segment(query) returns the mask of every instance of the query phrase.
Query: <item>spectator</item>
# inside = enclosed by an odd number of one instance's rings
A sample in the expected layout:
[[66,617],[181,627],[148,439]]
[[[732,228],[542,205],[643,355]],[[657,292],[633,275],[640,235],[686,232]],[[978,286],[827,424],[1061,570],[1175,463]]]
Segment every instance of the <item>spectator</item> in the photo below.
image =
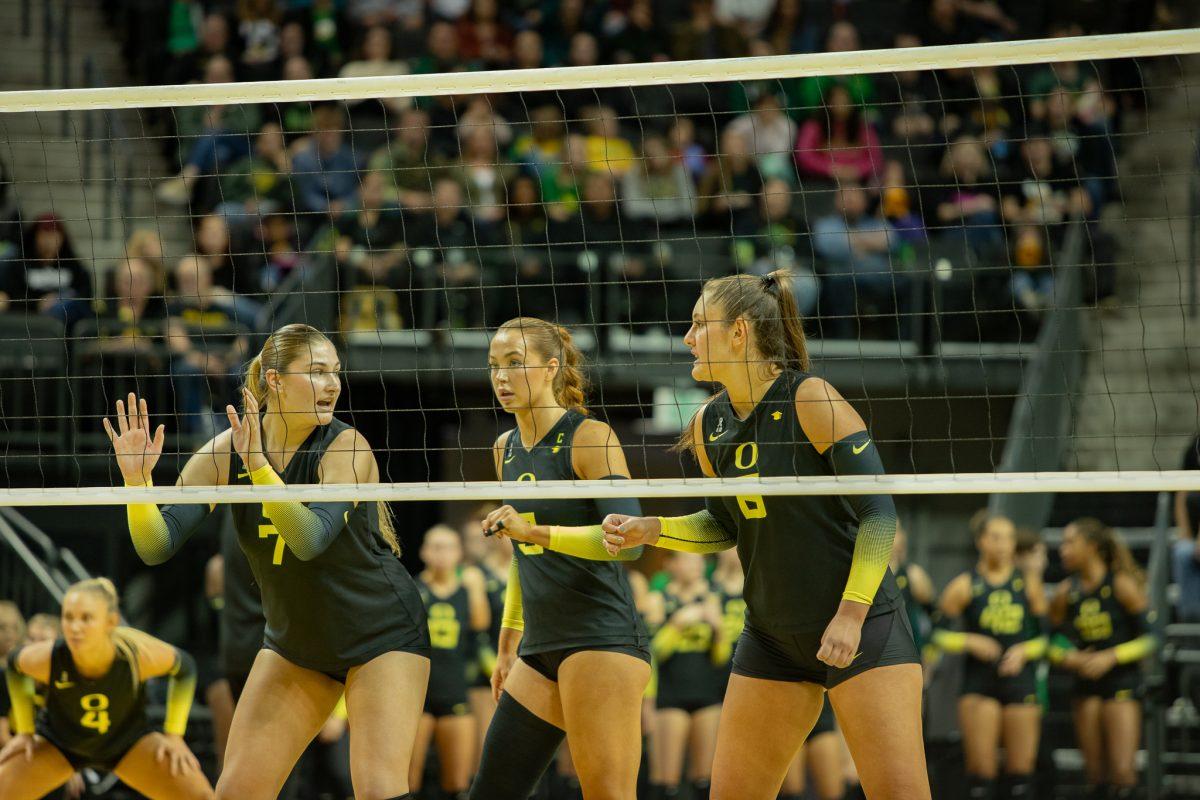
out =
[[1117,171],[1116,157],[1103,120],[1104,99],[1099,90],[1074,96],[1063,87],[1050,91],[1044,103],[1044,112],[1047,136],[1053,144],[1056,161],[1073,165],[1088,195],[1092,209],[1099,209],[1115,191]]
[[[552,104],[533,108],[530,114],[530,133],[518,137],[512,149],[513,160],[538,179],[540,194],[550,216],[560,219],[578,208],[578,196],[575,173],[568,157],[567,128],[560,109]],[[584,144],[580,141],[578,147],[580,160],[586,160]]]
[[714,15],[719,22],[739,30],[748,40],[762,36],[767,29],[767,22],[771,17],[775,4],[775,0],[714,0]]
[[0,310],[51,316],[63,322],[68,329],[87,313],[93,290],[91,272],[77,257],[62,219],[53,213],[43,213],[25,228],[19,258],[0,265]]
[[238,31],[241,42],[240,75],[242,79],[250,81],[275,79],[279,73],[279,42],[281,13],[275,0],[238,0]]
[[198,33],[203,23],[203,9],[198,0],[172,0],[168,14],[166,51],[169,58],[175,60],[191,55],[197,49],[199,42]]
[[882,151],[873,127],[865,118],[860,107],[854,103],[847,88],[837,83],[829,87],[825,100],[825,113],[807,121],[801,126],[795,147],[796,165],[804,176],[830,181],[868,182],[877,177],[883,168]]
[[499,225],[505,216],[506,184],[515,177],[516,167],[508,163],[501,162],[495,136],[491,127],[474,127],[464,134],[462,156],[450,173],[462,184],[467,196],[471,215],[477,224],[491,228]]
[[515,177],[507,186],[506,223],[508,241],[515,246],[545,244],[547,229],[549,222],[544,205],[540,197],[537,181],[530,174],[522,174]]
[[658,135],[649,135],[644,140],[642,161],[627,172],[622,181],[622,209],[631,220],[650,221],[662,226],[684,225],[691,222],[697,210],[696,189],[689,174],[682,164],[671,157],[664,139]]
[[407,24],[412,18],[423,19],[424,3],[420,0],[346,0],[346,13],[349,21],[359,28],[379,27],[387,29],[397,24]]
[[32,615],[28,620],[26,636],[26,640],[31,643],[53,641],[61,635],[61,616],[44,612]]
[[164,289],[161,278],[146,261],[136,258],[126,258],[108,273],[104,300],[97,318],[100,350],[107,354],[145,357],[149,366],[160,369],[161,353],[158,349],[165,341],[167,315]]
[[335,223],[337,234],[335,256],[343,286],[348,288],[386,286],[399,289],[402,284],[400,272],[406,261],[406,251],[404,245],[404,222],[400,208],[386,199],[388,179],[382,172],[368,172],[363,178],[358,207],[339,216]]
[[457,127],[460,140],[465,140],[466,135],[472,128],[488,128],[500,147],[507,148],[512,144],[513,136],[512,127],[502,114],[496,110],[491,97],[486,95],[475,95],[468,100],[466,107],[459,114]]
[[430,126],[428,111],[414,107],[403,112],[394,128],[388,144],[381,147],[370,157],[369,171],[383,173],[387,180],[385,196],[388,201],[394,201],[407,208],[427,208],[430,203],[432,183],[442,165],[441,159],[429,151]]
[[918,202],[903,164],[897,160],[889,160],[885,165],[880,189],[880,206],[883,216],[895,230],[900,241],[913,245],[923,243],[926,239],[924,223],[917,208]]
[[158,277],[155,283],[161,283],[166,271],[165,267],[163,246],[160,236],[155,230],[148,228],[136,228],[131,234],[125,245],[125,256],[129,258],[138,258],[147,262]]
[[738,270],[764,276],[778,269],[788,269],[791,273],[794,293],[798,309],[802,315],[808,315],[816,306],[819,289],[817,278],[809,268],[796,262],[799,232],[797,217],[793,212],[793,189],[787,181],[779,178],[765,180],[758,204],[755,228],[751,235],[734,241],[734,252]]
[[233,164],[227,173],[220,176],[219,189],[222,200],[216,211],[226,218],[228,224],[244,233],[264,214],[282,210],[291,210],[294,194],[291,178],[291,161],[281,127],[274,121],[263,125],[256,138],[253,154]]
[[[942,93],[936,73],[929,70],[913,70],[893,73],[889,79],[880,81],[879,89],[880,135],[885,144],[904,148],[913,162],[913,167],[919,175],[936,169],[944,138],[937,122],[943,116]],[[896,48],[919,47],[921,41],[911,34],[900,33],[895,37]]]
[[[569,122],[573,122],[582,118],[585,109],[593,106],[598,102],[602,105],[608,104],[613,105],[609,100],[622,92],[618,90],[579,89],[557,92],[558,99]],[[598,40],[592,33],[581,31],[571,36],[565,66],[581,68],[595,67],[600,64],[600,52]]]
[[803,0],[778,0],[774,5],[774,10],[767,24],[764,34],[773,51],[778,54],[807,53],[817,51],[820,40],[820,29],[817,25],[805,19]]
[[544,67],[544,50],[542,37],[536,30],[526,29],[517,33],[514,39],[514,60],[513,67],[519,69],[530,69]]
[[215,58],[229,59],[231,64],[236,52],[230,37],[229,20],[222,14],[213,12],[205,15],[201,23],[198,47],[190,51],[182,51],[172,56],[166,68],[168,83],[182,84],[201,80],[207,71],[209,61]]
[[233,294],[227,288],[217,285],[214,280],[212,259],[199,254],[189,254],[179,260],[173,272],[174,296],[168,304],[168,315],[190,325],[223,327],[233,325],[243,326],[252,332],[259,331],[258,318],[262,306],[251,298]]
[[[393,37],[387,28],[377,25],[367,29],[363,37],[360,58],[346,63],[339,72],[339,78],[391,76],[407,74],[409,70],[406,62],[393,57]],[[400,113],[411,105],[411,99],[406,97],[384,97],[379,100],[393,113]],[[350,101],[348,105],[357,105],[363,101]]]
[[[309,45],[302,53],[284,51],[287,56],[302,54],[310,56],[322,76],[335,75],[343,62],[344,51],[349,32],[353,27],[351,20],[343,13],[342,4],[337,0],[312,0],[308,8],[294,9],[288,13],[301,26]],[[351,3],[346,6],[347,11],[356,4]]]
[[482,269],[477,259],[470,256],[481,246],[489,243],[485,232],[475,228],[468,213],[462,186],[452,178],[442,177],[433,184],[433,211],[409,234],[410,245],[432,252],[433,286],[442,289],[429,299],[435,306],[432,310],[433,317],[418,326],[423,327],[434,325],[456,328],[475,328],[483,326]]
[[708,166],[708,156],[703,146],[695,140],[695,124],[689,116],[676,116],[668,129],[667,139],[672,157],[678,159],[684,166],[694,181],[700,181]]
[[314,112],[314,132],[310,142],[296,151],[293,160],[293,179],[297,190],[299,210],[316,214],[336,216],[346,209],[358,190],[358,165],[352,149],[345,142],[345,118],[337,106],[318,107]]
[[256,237],[260,244],[254,249],[267,257],[259,279],[260,288],[267,293],[276,292],[300,265],[300,256],[299,231],[296,224],[296,217],[292,214],[272,213],[264,216]]
[[898,244],[892,227],[879,215],[869,213],[869,200],[865,189],[847,184],[838,191],[835,202],[835,213],[818,218],[813,225],[812,239],[814,250],[824,261],[820,312],[824,320],[823,335],[844,338],[858,338],[857,322],[871,310],[902,312],[908,306],[903,278],[893,274],[890,255]]
[[753,100],[753,110],[734,119],[726,126],[725,131],[740,137],[749,144],[749,150],[756,160],[759,170],[764,178],[776,178],[791,179],[794,175],[790,156],[797,137],[797,125],[783,110],[778,96],[773,91],[764,90]]
[[416,59],[413,64],[413,73],[420,74],[463,71],[471,69],[473,65],[461,57],[458,47],[458,36],[454,25],[445,21],[434,22],[428,32],[425,53]]
[[752,222],[756,199],[762,189],[762,178],[751,156],[748,143],[744,136],[726,131],[722,138],[718,155],[710,164],[700,183],[697,209],[703,225],[742,234]]
[[[1172,577],[1179,589],[1179,614],[1182,622],[1200,623],[1200,492],[1178,491],[1174,497],[1174,516],[1178,537],[1173,546],[1172,559]],[[1200,435],[1196,435],[1185,451],[1181,470],[1200,470]]]
[[654,6],[652,0],[633,0],[620,22],[620,30],[611,37],[608,44],[611,61],[615,63],[638,63],[667,60],[662,33],[656,23]]
[[1042,226],[1024,225],[1017,228],[1014,236],[1012,281],[1011,286],[1012,295],[1025,310],[1035,313],[1053,304],[1054,274],[1048,258],[1048,252]]
[[251,293],[258,291],[259,285],[256,274],[252,275],[248,270],[236,269],[230,230],[225,218],[217,214],[208,214],[195,221],[194,234],[195,252],[208,258],[212,267],[215,284],[235,293]]
[[[187,151],[181,171],[178,175],[159,184],[156,194],[160,201],[170,204],[186,204],[190,198],[197,180],[203,175],[218,174],[250,152],[250,133],[259,127],[259,111],[256,105],[216,106],[185,106],[174,111],[181,152]],[[229,83],[235,80],[232,63],[224,57],[216,56],[207,61],[203,81],[207,84]]]
[[455,22],[464,16],[471,7],[471,0],[429,0],[429,8],[435,18],[451,22]]
[[[506,228],[513,258],[504,260],[498,280],[512,287],[502,289],[505,293],[504,301],[493,303],[489,311],[489,325],[502,323],[504,320],[540,309],[554,309],[558,312],[568,312],[563,318],[570,318],[574,315],[559,305],[572,295],[573,287],[562,287],[563,267],[557,262],[552,273],[546,258],[549,220],[538,193],[538,184],[531,175],[525,174],[517,177],[508,187],[508,198]],[[515,264],[515,275],[510,278],[505,273],[510,262]]]
[[960,136],[946,149],[935,185],[928,190],[924,206],[933,216],[931,227],[940,235],[961,233],[968,245],[978,254],[993,253],[1004,245],[999,185],[982,142],[969,136]]
[[510,27],[501,20],[497,0],[471,0],[470,13],[462,16],[457,22],[458,48],[463,58],[480,63],[485,68],[498,68],[508,66],[512,59],[513,33]]
[[[877,92],[873,76],[866,74],[856,74],[847,76],[817,76],[785,81],[784,85],[788,110],[802,117],[819,117],[828,111],[828,100],[830,89],[835,86],[843,87],[856,107],[866,111],[876,102]],[[835,23],[830,27],[825,40],[825,52],[851,52],[863,49],[857,28],[851,22],[843,20]]]
[[635,156],[634,148],[628,139],[621,134],[619,118],[613,109],[605,106],[595,106],[584,111],[586,164],[589,171],[605,171],[617,177],[625,175],[632,167]]
[[561,0],[558,5],[558,13],[545,21],[539,28],[542,35],[545,52],[545,61],[547,66],[559,66],[568,63],[568,51],[576,34],[597,28],[596,21],[590,17],[585,0]]
[[670,36],[670,55],[675,60],[685,60],[740,57],[746,54],[748,45],[746,38],[737,28],[724,24],[716,18],[712,0],[694,0],[691,4],[691,14],[673,26]]
[[1043,135],[1035,134],[1021,145],[1019,163],[1015,171],[1004,184],[1002,205],[1004,218],[1007,224],[1056,225],[1070,219],[1085,219],[1092,213],[1091,200],[1080,184],[1072,165],[1057,158],[1051,141]]

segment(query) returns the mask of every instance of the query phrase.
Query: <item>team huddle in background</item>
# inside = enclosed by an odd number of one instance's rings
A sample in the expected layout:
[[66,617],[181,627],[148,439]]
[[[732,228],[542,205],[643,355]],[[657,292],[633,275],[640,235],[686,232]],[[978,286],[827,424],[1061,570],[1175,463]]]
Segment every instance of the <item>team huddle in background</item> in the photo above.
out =
[[[313,790],[288,778],[314,742],[334,752],[333,795],[379,800],[435,796],[525,800],[538,791],[562,797],[758,800],[801,796],[808,777],[820,798],[844,797],[850,786],[867,798],[931,799],[922,731],[922,699],[933,650],[967,654],[960,704],[968,798],[1032,798],[1046,662],[1074,672],[1078,738],[1095,796],[1132,796],[1140,728],[1137,663],[1153,650],[1142,575],[1113,531],[1091,519],[1069,525],[1060,554],[1071,577],[1058,587],[1044,588],[1035,542],[1019,555],[1012,522],[983,512],[970,522],[979,552],[978,566],[949,583],[938,600],[924,571],[906,561],[894,504],[888,495],[768,496],[707,497],[693,514],[643,517],[638,499],[512,499],[476,512],[465,533],[440,525],[426,533],[420,552],[425,568],[414,579],[400,563],[391,507],[381,503],[275,501],[232,505],[233,523],[223,554],[223,669],[234,711],[216,726],[221,770],[214,789],[182,739],[196,680],[192,658],[154,637],[119,626],[117,592],[103,578],[74,586],[64,597],[61,634],[8,653],[9,739],[0,753],[0,797],[35,800],[89,770],[109,771],[149,798],[267,798]],[[680,443],[708,478],[882,475],[883,464],[865,422],[834,388],[813,373],[787,273],[710,280],[695,305],[686,337],[695,380],[721,387],[684,429]],[[307,325],[276,330],[248,367],[240,403],[227,409],[229,427],[195,452],[177,478],[185,486],[376,483],[381,475],[370,442],[334,414],[341,388],[339,353],[331,340]],[[505,487],[546,480],[622,480],[631,474],[613,429],[588,411],[580,353],[565,328],[523,316],[494,331],[487,359],[496,400],[516,421],[492,446],[496,476]],[[144,401],[131,393],[104,422],[126,486],[149,487],[167,436]],[[216,505],[131,503],[126,509],[132,543],[142,560],[155,565],[174,556]],[[167,677],[167,713],[160,732],[147,722],[146,680]],[[651,546],[671,551],[660,574],[628,568]],[[439,763],[436,786],[423,785],[431,752]]]

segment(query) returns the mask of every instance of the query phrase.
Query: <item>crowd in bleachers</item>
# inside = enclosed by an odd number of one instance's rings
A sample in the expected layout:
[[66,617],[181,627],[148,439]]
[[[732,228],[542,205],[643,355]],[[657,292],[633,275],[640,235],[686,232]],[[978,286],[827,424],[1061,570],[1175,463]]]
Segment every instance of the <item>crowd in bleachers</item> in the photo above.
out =
[[[821,337],[909,338],[914,298],[928,290],[929,265],[940,259],[965,268],[944,289],[942,308],[973,313],[973,335],[1002,340],[1022,336],[1052,299],[1055,257],[1068,222],[1094,223],[1115,196],[1122,115],[1141,104],[1137,68],[1123,61],[639,88],[383,99],[339,104],[223,105],[166,109],[157,119],[178,174],[156,185],[161,210],[186,206],[194,227],[195,256],[157,268],[150,293],[185,294],[182,284],[211,272],[214,308],[235,310],[238,323],[253,329],[256,309],[292,275],[306,254],[329,254],[336,264],[346,327],[489,326],[548,300],[564,323],[589,319],[586,284],[617,286],[606,306],[607,322],[674,331],[663,281],[686,281],[737,270],[793,269],[801,305]],[[1154,4],[1115,3],[1115,13],[1094,14],[1090,3],[1032,4],[976,0],[737,3],[720,0],[553,0],[500,4],[490,0],[177,0],[156,14],[118,14],[137,80],[179,83],[373,76],[917,46],[1134,29],[1150,24]],[[55,314],[71,325],[100,297],[111,310],[122,286],[92,287],[55,219],[24,208],[30,221],[0,267],[0,307]],[[1089,292],[1095,301],[1111,298],[1112,275],[1101,269]],[[1094,229],[1091,246],[1103,249],[1105,239]]]

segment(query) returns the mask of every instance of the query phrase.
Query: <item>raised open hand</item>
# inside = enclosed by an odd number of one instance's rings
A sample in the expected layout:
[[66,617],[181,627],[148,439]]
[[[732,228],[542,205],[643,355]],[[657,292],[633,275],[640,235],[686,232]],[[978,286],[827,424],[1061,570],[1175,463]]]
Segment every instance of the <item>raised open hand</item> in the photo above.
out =
[[117,400],[115,406],[117,425],[116,431],[107,417],[103,419],[102,424],[113,445],[119,468],[127,485],[145,485],[150,483],[152,471],[162,453],[165,440],[165,426],[160,424],[152,435],[147,402],[130,392],[126,401]]
[[232,430],[232,445],[248,470],[254,471],[267,464],[262,447],[262,437],[258,403],[252,392],[244,387],[243,394],[245,413],[240,419],[233,405],[227,405],[226,411]]

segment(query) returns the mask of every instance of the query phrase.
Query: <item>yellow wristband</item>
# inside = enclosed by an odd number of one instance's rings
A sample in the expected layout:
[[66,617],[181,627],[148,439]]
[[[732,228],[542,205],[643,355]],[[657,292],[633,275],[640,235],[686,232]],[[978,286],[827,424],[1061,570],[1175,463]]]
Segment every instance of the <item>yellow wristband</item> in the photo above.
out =
[[275,485],[283,483],[282,479],[278,476],[271,465],[268,463],[251,472],[249,476],[254,485]]

